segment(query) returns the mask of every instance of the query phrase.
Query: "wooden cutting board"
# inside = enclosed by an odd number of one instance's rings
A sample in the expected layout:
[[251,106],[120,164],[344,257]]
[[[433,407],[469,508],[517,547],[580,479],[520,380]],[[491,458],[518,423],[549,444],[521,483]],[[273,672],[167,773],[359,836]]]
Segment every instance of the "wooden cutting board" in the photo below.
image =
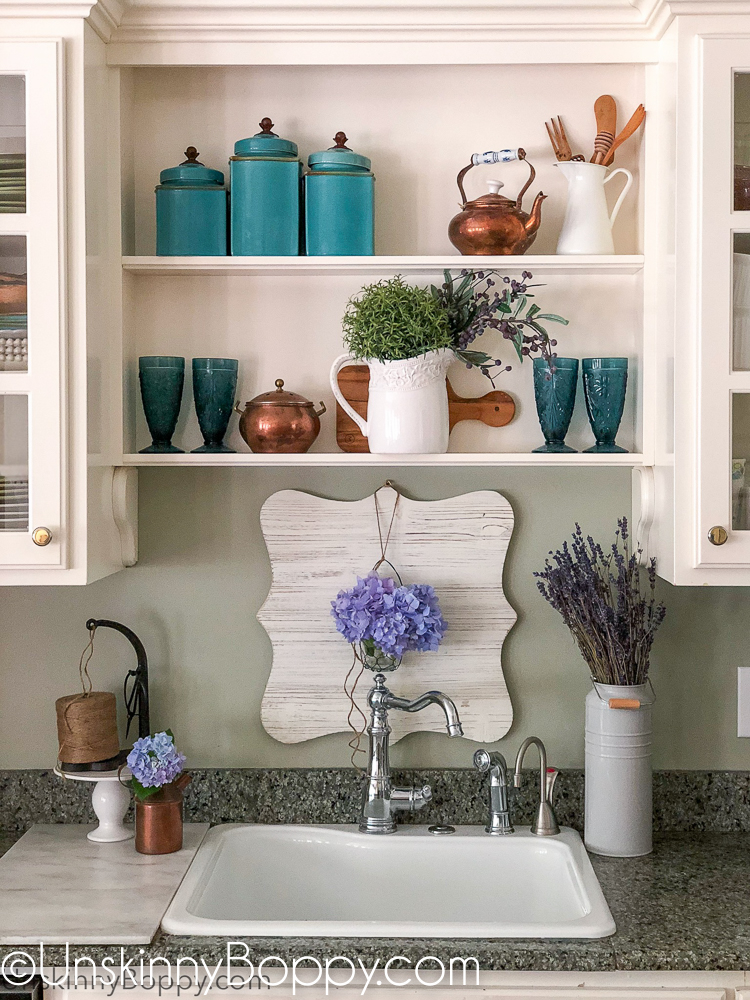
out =
[[[511,422],[515,414],[515,402],[509,394],[500,390],[494,390],[480,397],[466,398],[458,396],[446,378],[449,404],[449,424],[451,431],[457,422],[465,420],[477,420],[493,427],[501,427]],[[354,365],[343,368],[338,375],[338,384],[343,396],[361,417],[366,419],[369,383],[369,369],[367,365]],[[336,408],[336,437],[339,448],[344,452],[369,453],[369,444],[354,422],[337,403]]]

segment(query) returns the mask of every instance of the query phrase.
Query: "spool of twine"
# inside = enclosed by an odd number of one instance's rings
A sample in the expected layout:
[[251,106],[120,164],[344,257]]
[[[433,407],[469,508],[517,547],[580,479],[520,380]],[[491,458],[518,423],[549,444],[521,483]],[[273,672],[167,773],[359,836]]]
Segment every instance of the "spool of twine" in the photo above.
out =
[[91,691],[85,694],[66,695],[56,700],[59,759],[62,763],[84,764],[107,760],[117,755],[120,750],[116,713],[116,698],[112,692]]

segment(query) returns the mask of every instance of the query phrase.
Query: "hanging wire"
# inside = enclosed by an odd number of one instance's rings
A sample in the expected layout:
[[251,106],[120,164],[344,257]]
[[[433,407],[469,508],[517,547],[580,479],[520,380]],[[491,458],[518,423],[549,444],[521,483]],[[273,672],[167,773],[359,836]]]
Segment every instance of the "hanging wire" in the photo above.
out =
[[[365,714],[356,702],[355,695],[357,685],[365,669],[365,665],[357,649],[353,645],[353,661],[344,681],[343,689],[350,702],[350,706],[347,718],[347,724],[354,734],[347,745],[352,749],[351,762],[355,768],[364,773],[364,769],[357,764],[357,754],[365,754],[366,750],[360,746],[367,727],[367,718]],[[360,668],[350,689],[347,687],[352,674],[355,670],[359,662]],[[355,724],[354,718],[355,712],[361,717],[361,727]]]
[[[383,486],[376,490],[373,496],[381,554],[380,558],[373,567],[373,572],[376,572],[383,563],[387,563],[394,571],[401,581],[398,573],[393,565],[386,557],[386,552],[391,536],[401,495],[389,479]],[[387,487],[393,489],[396,493],[396,497],[386,537],[384,542],[381,524],[380,512],[378,502],[378,494],[380,490]]]
[[[392,482],[388,479],[385,484],[377,489],[373,495],[380,550],[380,557],[370,571],[376,573],[384,565],[390,567],[400,586],[402,585],[401,575],[386,555],[392,532],[401,495]],[[368,722],[366,715],[355,700],[356,689],[366,667],[363,655],[356,645],[352,644],[353,661],[344,681],[343,690],[349,701],[350,705],[347,717],[347,723],[353,734],[348,746],[352,749],[351,761],[353,766],[364,773],[364,769],[359,766],[356,760],[356,755],[366,753],[361,744]],[[377,494],[386,487],[395,490],[396,497],[387,532],[384,540]],[[349,681],[359,662],[360,668],[350,689]],[[355,715],[359,716],[361,721],[360,725],[355,724]]]

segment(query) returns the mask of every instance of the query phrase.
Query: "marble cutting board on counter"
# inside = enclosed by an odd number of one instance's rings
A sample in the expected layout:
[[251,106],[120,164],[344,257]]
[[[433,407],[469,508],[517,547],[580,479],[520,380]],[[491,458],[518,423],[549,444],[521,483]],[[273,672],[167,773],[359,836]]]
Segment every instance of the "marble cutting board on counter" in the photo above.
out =
[[[514,524],[512,506],[500,492],[485,490],[434,501],[415,501],[388,487],[376,492],[381,530],[384,540],[393,521],[386,555],[405,582],[433,585],[449,628],[437,652],[407,654],[398,670],[387,675],[387,685],[399,696],[413,698],[427,690],[439,689],[456,701],[466,738],[479,742],[494,742],[509,732],[513,710],[500,663],[503,641],[517,618],[503,591],[503,567]],[[331,614],[331,599],[371,570],[381,554],[374,496],[355,501],[332,500],[293,490],[284,490],[271,495],[262,506],[261,524],[272,567],[272,586],[257,616],[272,641],[273,663],[262,702],[261,717],[265,730],[282,743],[294,743],[347,730],[348,700],[342,688],[353,659],[352,649],[336,630]],[[445,732],[444,714],[433,706],[419,713],[391,712],[389,718],[394,741],[413,731]],[[373,675],[366,670],[357,687],[357,703],[364,710]],[[379,573],[393,576],[393,570],[385,563]]]
[[88,841],[86,834],[93,826],[74,824],[34,825],[0,860],[0,944],[14,945],[65,944],[149,944],[158,929],[162,918],[208,829],[208,823],[187,823],[184,827],[183,849],[172,854],[155,856],[137,854],[133,840],[105,844]]

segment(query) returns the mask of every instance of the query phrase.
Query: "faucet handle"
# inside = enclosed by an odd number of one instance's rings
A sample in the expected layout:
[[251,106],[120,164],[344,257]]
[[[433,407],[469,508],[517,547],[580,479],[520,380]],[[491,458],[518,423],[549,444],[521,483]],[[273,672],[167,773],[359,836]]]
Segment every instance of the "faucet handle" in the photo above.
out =
[[559,769],[549,766],[546,769],[546,798],[548,803],[552,804],[555,784],[559,774]]

